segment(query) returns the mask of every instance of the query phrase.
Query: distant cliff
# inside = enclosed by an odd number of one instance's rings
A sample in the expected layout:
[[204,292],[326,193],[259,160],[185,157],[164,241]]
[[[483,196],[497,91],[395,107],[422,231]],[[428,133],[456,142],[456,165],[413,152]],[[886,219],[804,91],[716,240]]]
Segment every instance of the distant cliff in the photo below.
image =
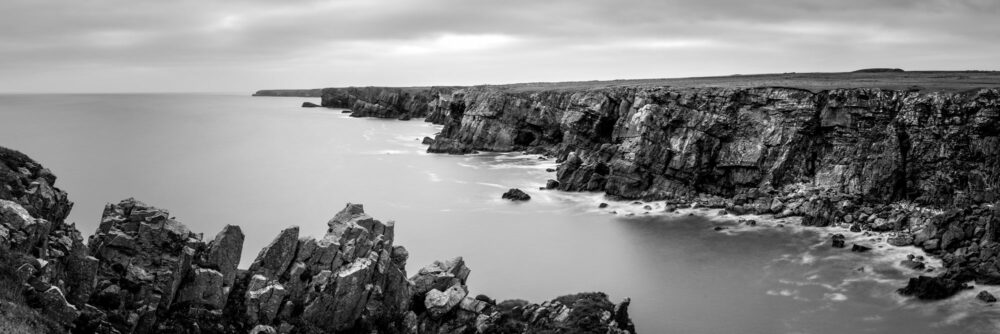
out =
[[393,88],[377,87],[352,87],[348,88],[327,88],[322,90],[322,96],[321,105],[325,107],[352,109],[352,117],[369,117],[407,119],[412,118],[426,118],[427,122],[440,123],[446,118],[452,92],[456,90],[456,87]]
[[320,97],[322,89],[305,89],[301,90],[260,90],[252,94],[252,96],[264,96],[287,97]]
[[99,228],[86,245],[77,227],[63,223],[72,206],[64,192],[54,187],[56,176],[20,152],[0,148],[0,329],[17,333],[215,333],[219,334],[322,333],[492,333],[511,332],[636,333],[628,314],[629,300],[614,305],[604,293],[587,293],[564,296],[538,305],[518,300],[499,302],[485,295],[471,296],[466,281],[471,272],[461,257],[432,263],[408,278],[405,267],[409,252],[395,243],[394,223],[378,221],[365,213],[361,204],[349,204],[328,222],[328,232],[320,238],[300,236],[298,226],[285,229],[261,251],[248,269],[238,269],[245,235],[239,226],[227,226],[212,239],[204,240],[165,211],[130,198],[105,207]]

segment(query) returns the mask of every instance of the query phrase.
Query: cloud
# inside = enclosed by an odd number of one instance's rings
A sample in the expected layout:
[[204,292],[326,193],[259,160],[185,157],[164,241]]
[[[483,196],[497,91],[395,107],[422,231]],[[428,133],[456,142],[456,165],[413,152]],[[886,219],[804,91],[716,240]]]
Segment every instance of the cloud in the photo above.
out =
[[393,1],[383,0],[306,0],[282,2],[258,0],[205,1],[101,0],[75,1],[37,0],[5,0],[0,3],[0,78],[0,91],[30,91],[141,90],[145,91],[206,90],[248,91],[261,88],[360,85],[427,85],[685,76],[794,71],[836,71],[887,65],[912,69],[996,69],[995,56],[1000,49],[1000,2],[992,0],[802,0],[600,1],[596,0],[510,1],[432,0]]

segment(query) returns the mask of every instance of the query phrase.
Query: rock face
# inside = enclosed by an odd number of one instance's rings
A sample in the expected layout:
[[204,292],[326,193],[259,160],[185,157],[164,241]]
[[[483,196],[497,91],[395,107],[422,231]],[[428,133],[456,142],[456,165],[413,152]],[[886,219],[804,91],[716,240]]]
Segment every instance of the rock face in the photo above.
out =
[[413,117],[426,117],[428,122],[439,123],[447,118],[447,108],[450,104],[450,99],[441,95],[449,95],[457,88],[453,87],[404,88],[359,87],[352,87],[348,88],[331,88],[323,89],[321,105],[325,107],[340,108],[348,108],[353,110],[352,117],[366,117],[391,118],[407,120]]

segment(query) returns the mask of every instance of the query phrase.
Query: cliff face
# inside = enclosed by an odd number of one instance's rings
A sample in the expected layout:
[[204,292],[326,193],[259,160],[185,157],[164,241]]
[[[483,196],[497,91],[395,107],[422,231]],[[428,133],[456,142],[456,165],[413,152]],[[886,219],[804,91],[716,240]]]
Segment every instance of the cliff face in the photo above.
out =
[[1000,115],[1000,94],[996,89],[962,93],[924,93],[871,89],[854,89],[813,92],[784,88],[724,89],[610,88],[571,92],[508,93],[491,87],[475,87],[456,92],[451,107],[453,116],[430,148],[431,152],[461,153],[476,150],[501,151],[543,149],[567,161],[559,169],[560,187],[565,190],[597,190],[622,198],[666,199],[679,194],[704,193],[731,197],[751,189],[780,189],[790,184],[809,183],[846,194],[887,201],[905,199],[936,205],[995,201],[1000,182]]
[[352,116],[359,117],[396,118],[402,119],[426,117],[428,122],[438,123],[445,119],[450,94],[456,88],[452,87],[405,88],[362,87],[352,87],[348,88],[327,88],[322,91],[322,106],[333,108],[347,108],[352,110]]
[[0,303],[5,296],[23,294],[26,304],[70,333],[122,333],[470,333],[559,331],[607,333],[635,333],[627,312],[628,300],[615,306],[602,292],[573,295],[540,304],[517,301],[498,302],[486,296],[468,294],[467,280],[471,272],[461,257],[431,264],[408,279],[405,269],[408,251],[394,242],[394,222],[382,222],[365,214],[361,204],[349,204],[328,222],[328,232],[320,239],[300,236],[298,227],[287,228],[263,249],[247,270],[238,270],[245,235],[238,226],[227,226],[208,242],[170,216],[169,212],[132,199],[106,205],[99,228],[85,246],[76,227],[62,222],[72,205],[61,190],[53,187],[55,176],[20,152],[0,148],[0,242],[0,268],[13,270],[0,276]]
[[803,217],[803,224],[822,226],[843,224],[856,231],[868,230],[891,233],[890,243],[899,246],[914,245],[943,258],[947,270],[935,278],[916,278],[901,292],[931,299],[951,296],[969,279],[992,284],[1000,282],[998,231],[1000,220],[995,201],[1000,200],[1000,90],[982,89],[964,92],[924,92],[861,88],[814,92],[788,88],[611,88],[517,92],[491,87],[474,87],[455,92],[445,126],[427,151],[458,154],[476,151],[524,151],[553,154],[561,161],[557,175],[559,189],[570,191],[600,191],[619,199],[667,200],[668,206],[693,205],[725,209],[733,213],[755,213]]

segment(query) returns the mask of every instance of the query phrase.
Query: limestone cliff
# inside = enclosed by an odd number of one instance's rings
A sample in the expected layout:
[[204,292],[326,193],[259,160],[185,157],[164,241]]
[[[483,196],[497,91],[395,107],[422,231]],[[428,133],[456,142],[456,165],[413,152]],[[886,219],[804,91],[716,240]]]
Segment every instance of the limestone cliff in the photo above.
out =
[[404,268],[409,255],[405,248],[395,244],[394,222],[383,222],[366,215],[361,204],[349,204],[329,221],[326,235],[318,239],[300,235],[298,226],[284,229],[245,270],[238,269],[245,236],[239,226],[228,226],[207,242],[165,211],[130,198],[105,207],[100,225],[86,246],[75,226],[62,223],[73,204],[66,200],[66,193],[54,187],[55,176],[23,154],[0,147],[0,269],[13,271],[0,274],[0,302],[11,303],[6,296],[24,294],[26,303],[52,321],[60,332],[113,334],[136,333],[404,333],[586,332],[619,334],[636,332],[628,316],[628,299],[615,306],[603,293],[588,293],[561,297],[538,305],[516,300],[498,303],[485,295],[471,296],[466,283],[471,272],[461,257],[433,263],[409,278]]

